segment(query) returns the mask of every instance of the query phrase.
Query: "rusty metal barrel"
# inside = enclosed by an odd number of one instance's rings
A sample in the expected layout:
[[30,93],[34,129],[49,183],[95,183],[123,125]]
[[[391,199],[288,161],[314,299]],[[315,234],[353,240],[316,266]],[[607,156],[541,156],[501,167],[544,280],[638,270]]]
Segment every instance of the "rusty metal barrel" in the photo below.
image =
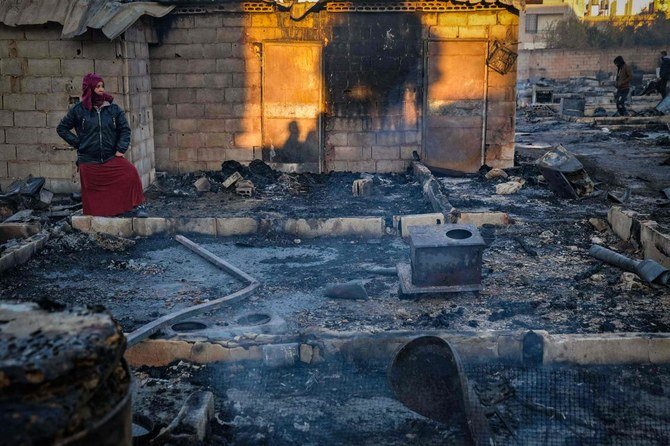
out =
[[3,431],[0,445],[52,444],[74,446],[94,444],[98,446],[131,446],[131,422],[130,373],[123,359],[126,343],[121,327],[107,312],[95,309],[64,309],[52,304],[2,303],[0,307],[0,425]]

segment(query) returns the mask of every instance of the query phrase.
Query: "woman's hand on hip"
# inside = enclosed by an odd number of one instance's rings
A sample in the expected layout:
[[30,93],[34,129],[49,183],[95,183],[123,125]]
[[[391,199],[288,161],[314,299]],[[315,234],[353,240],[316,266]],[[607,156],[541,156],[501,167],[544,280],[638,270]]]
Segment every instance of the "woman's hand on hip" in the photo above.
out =
[[121,152],[117,151],[115,154],[116,157],[124,157],[124,154]]

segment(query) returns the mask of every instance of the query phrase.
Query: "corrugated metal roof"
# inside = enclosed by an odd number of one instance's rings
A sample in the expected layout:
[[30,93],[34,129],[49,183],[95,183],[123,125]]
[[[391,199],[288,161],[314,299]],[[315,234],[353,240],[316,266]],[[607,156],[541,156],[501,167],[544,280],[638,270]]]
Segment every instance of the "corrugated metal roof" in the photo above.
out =
[[164,5],[154,2],[129,2],[102,0],[0,0],[0,23],[10,26],[35,25],[51,22],[60,23],[63,27],[62,37],[69,38],[82,34],[89,28],[101,29],[109,39],[114,39],[125,31],[143,15],[149,15],[155,17],[162,17],[174,9],[174,5]]
[[[159,3],[183,6],[194,5],[202,6],[209,5],[214,5],[218,3],[227,3],[242,2],[242,0],[157,0]],[[452,0],[459,3],[477,4],[480,3],[497,3],[510,6],[518,10],[523,10],[526,4],[525,0]],[[315,3],[315,0],[297,0],[298,3]],[[272,0],[275,2],[283,5],[291,3],[289,0],[283,1]],[[356,3],[364,3],[366,0],[350,0]],[[329,0],[321,0],[322,4]],[[375,1],[373,0],[367,0],[368,1]]]

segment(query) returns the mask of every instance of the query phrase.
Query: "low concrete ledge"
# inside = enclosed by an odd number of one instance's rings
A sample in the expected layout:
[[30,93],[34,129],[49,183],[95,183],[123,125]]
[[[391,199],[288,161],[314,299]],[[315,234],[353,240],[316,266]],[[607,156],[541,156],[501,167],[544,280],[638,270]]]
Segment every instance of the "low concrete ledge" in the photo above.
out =
[[48,233],[40,233],[23,240],[23,243],[19,246],[15,248],[11,248],[4,252],[0,258],[0,273],[27,262],[33,255],[44,247],[48,238]]
[[[300,361],[308,364],[330,360],[341,360],[357,363],[367,363],[374,362],[389,363],[402,345],[419,336],[429,335],[441,337],[454,345],[465,363],[502,362],[519,364],[523,362],[524,351],[523,342],[526,332],[491,331],[472,333],[433,331],[414,332],[408,331],[394,331],[381,333],[342,332],[317,329],[293,335],[254,335],[250,338],[239,336],[232,340],[211,340],[200,338],[189,340],[147,340],[129,349],[125,357],[132,366],[163,366],[181,360],[198,363],[221,362],[261,362],[266,361],[268,345],[299,352]],[[670,334],[628,333],[588,334],[551,334],[539,331],[535,333],[542,337],[544,346],[543,364],[605,365],[624,364],[670,364]]]
[[393,223],[394,229],[399,230],[400,235],[403,237],[409,237],[409,228],[413,226],[444,225],[446,219],[442,213],[428,213],[426,214],[414,214],[393,216]]
[[639,214],[631,210],[626,210],[614,205],[608,212],[608,221],[614,233],[624,240],[637,244],[642,248],[645,259],[651,259],[655,260],[664,266],[670,269],[670,235],[661,232],[659,225],[655,222],[650,220],[646,220]]
[[306,238],[311,238],[329,236],[351,236],[374,237],[380,237],[384,235],[385,228],[384,219],[381,217],[345,217],[341,218],[317,219],[289,219],[281,220],[279,225],[284,233]]
[[506,226],[514,223],[513,219],[505,212],[458,212],[457,224],[471,224],[480,227],[485,225]]
[[38,234],[42,228],[39,222],[10,222],[8,223],[0,223],[0,242],[4,242],[13,239],[23,239]]
[[72,216],[71,223],[73,228],[83,232],[96,232],[125,237],[138,236],[146,237],[159,234],[192,233],[216,236],[226,236],[256,234],[266,228],[273,228],[281,232],[304,238],[309,238],[331,236],[350,236],[379,237],[383,235],[385,230],[383,217],[351,217],[316,219],[290,219],[260,220],[250,217],[192,218],[119,218],[80,216]]

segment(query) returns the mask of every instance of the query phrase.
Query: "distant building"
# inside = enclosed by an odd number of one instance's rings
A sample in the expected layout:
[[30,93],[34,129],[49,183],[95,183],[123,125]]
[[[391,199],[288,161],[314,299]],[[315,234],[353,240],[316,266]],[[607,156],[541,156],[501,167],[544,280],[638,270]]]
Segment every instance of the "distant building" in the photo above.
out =
[[519,50],[541,49],[546,47],[545,33],[550,25],[556,21],[572,15],[589,22],[603,22],[615,20],[647,20],[657,13],[663,13],[667,15],[670,11],[670,1],[666,0],[529,0],[525,11],[520,12],[520,26],[519,35],[520,39]]

